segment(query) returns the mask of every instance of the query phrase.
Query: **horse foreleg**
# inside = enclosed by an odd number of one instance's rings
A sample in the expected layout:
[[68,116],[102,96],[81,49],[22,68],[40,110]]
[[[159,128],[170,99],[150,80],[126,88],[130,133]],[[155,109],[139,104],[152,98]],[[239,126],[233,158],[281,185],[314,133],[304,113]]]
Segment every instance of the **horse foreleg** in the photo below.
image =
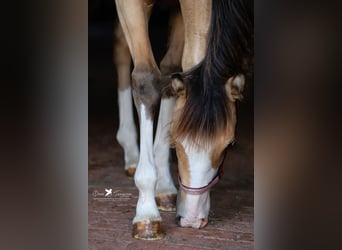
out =
[[116,137],[124,151],[125,171],[128,177],[133,177],[138,163],[139,153],[137,142],[137,133],[133,113],[132,95],[130,73],[131,58],[127,43],[124,36],[121,26],[118,24],[115,30],[115,36],[113,60],[117,70],[118,80],[118,96],[119,118],[119,128]]
[[141,239],[159,239],[163,237],[161,229],[161,217],[157,208],[155,200],[155,190],[157,178],[157,173],[154,160],[153,149],[153,121],[156,106],[159,100],[159,93],[156,88],[160,75],[159,69],[156,65],[153,55],[148,35],[148,20],[150,11],[152,6],[140,1],[116,0],[116,3],[119,19],[123,29],[134,64],[134,69],[132,75],[133,98],[138,112],[140,124],[140,151],[139,162],[134,177],[135,183],[139,191],[139,196],[136,209],[136,215],[133,220],[133,237]]
[[211,12],[211,1],[207,0],[180,0],[181,9],[184,23],[185,37],[184,52],[183,50],[182,65],[183,71],[189,70],[191,68],[202,61],[204,57],[206,52],[208,33],[209,26],[210,22]]
[[165,211],[176,211],[176,206],[177,190],[172,179],[170,172],[170,149],[169,136],[170,124],[172,116],[172,113],[175,102],[175,97],[170,97],[168,98],[163,98],[161,101],[160,114],[159,114],[157,130],[154,145],[154,149],[155,161],[158,175],[156,189],[155,193],[156,197],[155,198],[159,209]]
[[[170,172],[170,150],[169,133],[173,110],[175,103],[175,97],[163,96],[161,101],[161,105],[159,115],[156,136],[154,143],[154,147],[155,161],[157,169],[157,176],[158,174],[156,189],[156,200],[158,208],[165,211],[175,211],[176,209],[177,190],[172,179]],[[170,18],[170,25],[171,27],[169,39],[169,46],[166,54],[162,60],[160,65],[162,76],[166,82],[170,80],[170,74],[181,71],[181,61],[184,44],[184,30],[182,21],[182,17],[179,11],[172,14]]]

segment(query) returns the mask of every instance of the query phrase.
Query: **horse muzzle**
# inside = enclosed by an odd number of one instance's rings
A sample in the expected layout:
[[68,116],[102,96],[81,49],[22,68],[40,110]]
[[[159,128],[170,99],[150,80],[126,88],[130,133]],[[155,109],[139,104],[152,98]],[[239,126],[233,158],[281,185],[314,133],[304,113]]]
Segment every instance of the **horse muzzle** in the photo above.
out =
[[177,217],[178,223],[178,225],[182,227],[190,227],[199,229],[203,228],[208,224],[208,220],[204,218],[200,219],[194,218],[188,219],[190,218],[184,218],[180,216]]
[[210,207],[210,200],[209,191],[206,192],[200,195],[192,195],[186,193],[181,189],[178,195],[177,206],[177,222],[179,226],[184,227],[190,227],[199,229],[205,227],[208,222],[208,218]]

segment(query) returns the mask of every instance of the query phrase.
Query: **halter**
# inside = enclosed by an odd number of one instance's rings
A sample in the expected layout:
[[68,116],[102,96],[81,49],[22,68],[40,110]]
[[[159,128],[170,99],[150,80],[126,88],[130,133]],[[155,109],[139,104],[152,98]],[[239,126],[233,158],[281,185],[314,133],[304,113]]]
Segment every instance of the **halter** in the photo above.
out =
[[227,147],[225,150],[223,159],[220,165],[216,175],[213,178],[207,185],[199,188],[193,188],[186,186],[183,184],[182,184],[180,176],[178,174],[178,180],[180,188],[186,193],[188,194],[195,195],[200,195],[207,191],[216,184],[217,184],[222,177],[224,173],[223,170],[223,163],[226,156],[227,149],[229,145],[234,145],[236,141],[232,141]]
[[182,184],[180,176],[178,174],[178,180],[180,187],[185,193],[193,195],[200,195],[207,191],[213,186],[218,183],[218,182],[221,178],[223,176],[222,163],[219,168],[217,173],[209,184],[203,187],[198,188],[194,188],[188,187],[183,184]]

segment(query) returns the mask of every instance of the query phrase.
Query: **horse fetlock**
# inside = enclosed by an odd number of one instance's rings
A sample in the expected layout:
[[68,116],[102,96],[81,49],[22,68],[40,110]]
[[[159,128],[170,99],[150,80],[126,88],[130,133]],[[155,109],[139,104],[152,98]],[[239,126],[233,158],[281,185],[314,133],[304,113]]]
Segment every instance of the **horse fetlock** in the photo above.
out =
[[140,192],[145,193],[149,192],[153,192],[154,194],[155,185],[156,187],[156,182],[157,178],[156,171],[152,169],[145,168],[145,170],[142,170],[140,166],[141,162],[140,162],[137,168],[137,169],[134,180],[135,180],[135,183]]
[[148,223],[162,220],[159,212],[156,205],[153,195],[145,194],[144,194],[140,192],[136,210],[136,215],[133,220],[133,224],[140,222],[148,224]]
[[164,194],[156,195],[155,200],[156,200],[157,208],[162,211],[173,212],[177,211],[176,210],[177,193],[170,193],[168,194]]
[[167,175],[158,176],[158,180],[156,186],[155,194],[155,198],[157,205],[158,209],[164,211],[176,211],[177,190],[171,177],[169,171]]

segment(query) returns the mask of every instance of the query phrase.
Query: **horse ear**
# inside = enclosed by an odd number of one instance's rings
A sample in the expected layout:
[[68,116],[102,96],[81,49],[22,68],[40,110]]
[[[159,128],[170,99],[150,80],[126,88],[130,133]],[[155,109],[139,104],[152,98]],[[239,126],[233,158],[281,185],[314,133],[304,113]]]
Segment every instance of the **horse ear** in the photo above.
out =
[[183,80],[180,74],[178,73],[171,75],[171,88],[175,95],[176,94],[178,96],[184,95],[185,93],[185,85]]
[[227,81],[225,86],[227,94],[229,98],[232,102],[235,102],[237,100],[241,100],[243,97],[243,95],[241,94],[244,88],[245,83],[245,79],[244,75],[240,74],[234,77],[230,77]]

